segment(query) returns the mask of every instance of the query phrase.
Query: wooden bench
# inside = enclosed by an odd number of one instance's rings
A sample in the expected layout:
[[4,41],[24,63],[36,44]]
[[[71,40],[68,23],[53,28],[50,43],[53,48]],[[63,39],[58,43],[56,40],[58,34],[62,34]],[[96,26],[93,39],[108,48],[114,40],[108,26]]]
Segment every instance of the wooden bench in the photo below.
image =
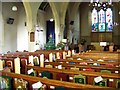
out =
[[[108,74],[96,72],[91,72],[81,71],[67,70],[61,69],[51,68],[53,69],[49,68],[43,68],[36,66],[26,66],[26,73],[27,75],[27,70],[33,69],[37,72],[37,76],[39,76],[40,78],[41,72],[46,71],[51,72],[53,75],[53,79],[56,79],[56,74],[60,73],[64,73],[69,75],[69,79],[73,82],[73,79],[74,75],[78,75],[81,74],[85,76],[86,76],[86,80],[87,84],[93,85],[93,82],[94,78],[100,76],[107,79],[108,81],[108,87],[114,87],[115,88],[116,87],[117,79],[120,79],[120,76],[116,75],[118,74]],[[72,80],[70,78],[71,76]],[[110,81],[111,80],[113,81]],[[111,83],[113,84],[110,84]]]
[[[96,89],[100,90],[98,89],[102,90],[101,89],[107,90],[105,89],[114,90],[116,89],[109,87],[102,87],[90,85],[87,85],[74,83],[62,81],[54,80],[43,78],[30,76],[21,74],[17,74],[9,72],[0,72],[2,76],[10,76],[12,79],[15,78],[26,80],[28,83],[28,90],[31,90],[32,88],[32,84],[40,81],[41,82],[49,87],[48,88],[47,90],[51,90],[50,86],[51,87],[52,86],[56,87],[59,86],[63,86],[69,90],[84,90],[88,89],[92,90]],[[15,89],[13,84],[13,90]]]
[[118,60],[119,58],[120,53],[116,53],[102,52],[86,52],[88,53],[76,54],[71,56],[74,58],[85,58],[98,59],[111,60]]
[[101,64],[101,66],[87,65],[73,64],[71,64],[63,62],[62,63],[60,62],[45,62],[45,67],[47,65],[51,65],[55,68],[59,65],[63,65],[61,66],[67,70],[70,70],[72,68],[79,68],[79,70],[84,71],[86,69],[92,69],[96,72],[100,72],[102,70],[108,70],[112,72],[110,73],[114,73],[119,74],[120,70],[120,68],[119,67],[115,67],[103,66]]
[[[85,62],[89,65],[96,63],[97,63],[101,65],[108,65],[109,64],[115,66],[119,66],[120,64],[120,62],[117,62],[113,60],[105,61],[101,59],[95,60],[89,59],[85,59],[79,60],[75,59],[71,60],[72,59],[68,60],[70,59],[57,59],[56,62],[72,62],[80,64],[79,63]],[[101,61],[100,62],[100,60],[101,60]]]

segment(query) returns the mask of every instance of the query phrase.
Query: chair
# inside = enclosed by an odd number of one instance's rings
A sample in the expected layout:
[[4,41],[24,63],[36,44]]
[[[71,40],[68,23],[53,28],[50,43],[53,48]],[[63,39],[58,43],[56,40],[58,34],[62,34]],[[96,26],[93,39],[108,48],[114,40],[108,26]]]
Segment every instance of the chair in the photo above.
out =
[[56,76],[56,80],[67,81],[69,81],[69,75],[64,73],[57,73]]
[[86,84],[86,76],[80,75],[75,75],[74,77],[74,81],[75,83]]
[[58,86],[57,88],[56,86],[54,90],[68,90],[66,88],[62,86]]
[[120,80],[117,79],[116,86],[116,88],[120,88]]
[[111,74],[111,71],[107,70],[101,70],[101,73],[106,73]]
[[52,73],[51,73],[47,71],[43,71],[42,73],[41,71],[41,77],[45,77],[49,79],[52,79]]
[[107,79],[103,79],[103,80],[97,83],[95,83],[95,82],[94,80],[94,85],[101,86],[106,86],[107,88]]

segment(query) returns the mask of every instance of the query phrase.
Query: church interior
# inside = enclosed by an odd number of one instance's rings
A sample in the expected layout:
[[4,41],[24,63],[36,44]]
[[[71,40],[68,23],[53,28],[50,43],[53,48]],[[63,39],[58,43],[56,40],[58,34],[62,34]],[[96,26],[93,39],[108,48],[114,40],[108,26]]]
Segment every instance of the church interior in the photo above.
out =
[[16,89],[27,90],[93,90],[100,89],[109,90],[107,89],[116,90],[120,90],[120,75],[119,77],[120,69],[120,62],[119,58],[120,48],[120,41],[119,43],[120,35],[120,0],[64,0],[66,1],[60,0],[0,0],[0,90],[18,90]]

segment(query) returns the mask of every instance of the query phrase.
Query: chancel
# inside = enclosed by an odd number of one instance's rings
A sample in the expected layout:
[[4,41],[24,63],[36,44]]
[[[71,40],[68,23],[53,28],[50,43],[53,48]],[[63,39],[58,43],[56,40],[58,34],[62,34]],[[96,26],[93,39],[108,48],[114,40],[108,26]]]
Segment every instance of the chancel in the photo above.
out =
[[67,1],[61,0],[56,1],[44,0],[43,1],[39,0],[29,1],[31,0],[24,1],[26,0],[10,0],[6,2],[6,0],[2,0],[0,3],[0,89],[25,89],[30,90],[34,89],[45,90],[84,90],[88,89],[95,90],[99,89],[112,90],[120,89],[120,58],[120,41],[119,43],[120,35],[120,0],[88,0],[86,3],[85,0],[78,0],[74,1],[68,0]]

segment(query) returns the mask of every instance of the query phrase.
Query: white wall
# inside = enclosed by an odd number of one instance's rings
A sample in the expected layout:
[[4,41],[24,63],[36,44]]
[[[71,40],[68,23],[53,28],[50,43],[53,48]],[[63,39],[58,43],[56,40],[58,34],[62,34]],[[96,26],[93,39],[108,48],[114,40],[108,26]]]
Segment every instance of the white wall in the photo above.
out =
[[80,35],[79,37],[80,31],[80,25],[79,20],[80,22],[79,15],[79,10],[78,10],[74,20],[74,30],[73,34],[74,38],[74,44],[77,44],[77,40],[78,42]]
[[46,21],[50,20],[51,18],[55,19],[54,18],[51,8],[50,7],[46,9],[46,12],[45,17]]
[[[17,12],[13,12],[11,9],[13,5],[13,3],[8,2],[4,2],[2,6],[3,15],[4,23],[4,52],[11,51],[12,52],[17,50],[17,16],[18,16]],[[6,23],[8,18],[10,18],[8,17],[14,18],[14,23],[12,24],[8,24]]]
[[44,31],[40,31],[38,36],[38,34],[37,33],[37,38],[35,39],[38,39],[39,43],[39,48],[43,48],[42,49],[44,48],[44,44],[46,43],[46,22],[45,18],[46,12],[39,10],[38,9],[38,14],[37,18],[39,29],[39,30],[43,30]]
[[2,9],[2,2],[0,2],[0,53],[4,53],[4,31],[3,22]]
[[38,14],[37,18],[38,24],[40,30],[43,30],[43,32],[40,31],[38,36],[38,33],[36,37],[37,37],[36,40],[38,38],[40,46],[39,44],[39,47],[43,49],[45,44],[46,44],[46,21],[50,20],[50,18],[53,18],[53,14],[52,13],[51,8],[47,8],[47,10],[45,11],[38,10]]
[[[27,30],[25,26],[26,16],[24,8],[22,4],[23,3],[17,3],[5,2],[5,4],[4,2],[2,6],[3,16],[4,21],[3,24],[4,24],[3,26],[4,30],[3,28],[4,32],[4,43],[3,41],[4,47],[4,52],[6,53],[8,51],[15,52],[17,50],[21,51],[26,50],[28,50],[28,34]],[[14,18],[14,23],[12,24],[7,24],[7,20],[9,17]],[[18,9],[18,11],[15,11],[17,12],[11,10],[11,9],[13,5],[16,5]]]
[[17,50],[20,51],[27,50],[28,52],[28,35],[27,26],[25,26],[26,19],[26,15],[25,10],[22,4],[19,9],[18,23],[17,26]]

